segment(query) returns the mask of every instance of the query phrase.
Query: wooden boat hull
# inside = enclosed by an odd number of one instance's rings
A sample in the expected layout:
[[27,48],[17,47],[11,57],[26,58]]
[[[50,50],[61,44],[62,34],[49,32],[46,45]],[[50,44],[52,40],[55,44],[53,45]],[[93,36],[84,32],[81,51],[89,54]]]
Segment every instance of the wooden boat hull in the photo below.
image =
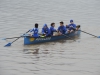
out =
[[81,31],[77,30],[79,31],[77,31],[70,33],[58,36],[45,37],[33,38],[35,37],[25,36],[24,39],[24,45],[36,44],[46,42],[50,42],[59,40],[68,38],[69,37],[79,36]]

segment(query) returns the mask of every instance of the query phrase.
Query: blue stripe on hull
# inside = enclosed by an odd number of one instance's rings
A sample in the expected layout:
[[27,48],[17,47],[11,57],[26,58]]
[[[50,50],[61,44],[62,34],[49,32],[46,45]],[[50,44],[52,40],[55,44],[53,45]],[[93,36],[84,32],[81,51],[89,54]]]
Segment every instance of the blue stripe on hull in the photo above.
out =
[[[69,37],[72,37],[76,35],[80,35],[80,31],[77,31],[69,34],[66,34],[66,35],[60,35],[60,36],[51,36],[51,37],[39,37],[39,38],[29,37],[29,36],[24,37],[24,45],[29,45],[29,44],[37,44],[37,43],[43,43],[43,42],[51,42],[51,41],[56,41],[57,40],[65,39]],[[69,36],[67,37],[67,36]]]

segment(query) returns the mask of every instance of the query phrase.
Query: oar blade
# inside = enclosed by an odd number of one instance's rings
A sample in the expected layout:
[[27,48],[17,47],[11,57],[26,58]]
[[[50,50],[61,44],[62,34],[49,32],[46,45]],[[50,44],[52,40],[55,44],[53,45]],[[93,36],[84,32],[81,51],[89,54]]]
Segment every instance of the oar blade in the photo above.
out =
[[100,36],[96,37],[99,38],[100,38]]
[[2,40],[6,40],[6,38],[2,38]]
[[9,43],[4,46],[5,47],[11,46],[11,44],[13,43]]
[[[21,39],[21,36],[19,37],[12,42],[5,45],[4,47],[11,46],[11,44],[18,40],[20,37]],[[27,33],[31,30],[29,30],[25,33]]]

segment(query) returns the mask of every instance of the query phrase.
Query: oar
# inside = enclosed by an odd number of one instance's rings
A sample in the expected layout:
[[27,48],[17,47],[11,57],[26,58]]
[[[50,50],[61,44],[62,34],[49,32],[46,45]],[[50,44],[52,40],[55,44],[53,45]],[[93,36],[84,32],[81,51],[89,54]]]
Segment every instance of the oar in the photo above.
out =
[[[20,38],[18,37],[12,37],[10,38],[2,38],[2,40],[12,39],[16,38]],[[30,36],[26,34],[19,37]],[[40,32],[39,35],[42,35]]]
[[[97,36],[84,31],[80,30],[78,30],[78,31],[80,31],[90,35],[95,37],[100,38],[100,36]],[[81,28],[80,27],[80,25],[77,25],[76,28]],[[77,30],[75,29],[76,30],[77,32]]]
[[20,37],[14,37],[10,38],[4,38],[1,40],[11,39],[18,38]]
[[84,31],[80,30],[80,31],[90,35],[95,37],[100,38],[100,36],[97,36]]
[[74,41],[77,41],[71,38],[71,37],[64,34],[63,35]]
[[[5,45],[4,47],[11,46],[11,44],[18,40],[20,37],[21,39],[21,36],[19,37],[13,41]],[[27,33],[31,30],[29,30],[25,33]],[[24,35],[24,34],[23,33],[23,35]]]

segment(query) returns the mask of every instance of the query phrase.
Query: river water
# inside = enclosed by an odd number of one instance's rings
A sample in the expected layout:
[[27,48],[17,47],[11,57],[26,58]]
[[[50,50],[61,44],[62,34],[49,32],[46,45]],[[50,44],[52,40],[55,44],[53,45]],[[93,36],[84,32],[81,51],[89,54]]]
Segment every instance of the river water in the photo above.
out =
[[[7,40],[0,40],[0,75],[100,75],[100,40],[99,38],[95,38],[92,36],[82,32],[80,38],[76,40],[76,42],[72,40],[66,40],[62,42],[54,42],[46,43],[35,45],[23,45],[23,38],[21,38],[17,41],[13,43],[11,47],[4,47],[5,44],[14,40],[15,39]],[[4,38],[18,36],[22,35],[24,33],[30,29],[34,27],[34,23],[39,23],[39,30],[41,33],[41,29],[44,23],[47,23],[49,27],[51,22],[55,22],[56,24],[56,29],[59,25],[59,21],[64,21],[65,25],[68,24],[70,19],[73,19],[75,24],[80,24],[82,30],[98,36],[100,35],[100,0],[0,0],[0,38]]]

